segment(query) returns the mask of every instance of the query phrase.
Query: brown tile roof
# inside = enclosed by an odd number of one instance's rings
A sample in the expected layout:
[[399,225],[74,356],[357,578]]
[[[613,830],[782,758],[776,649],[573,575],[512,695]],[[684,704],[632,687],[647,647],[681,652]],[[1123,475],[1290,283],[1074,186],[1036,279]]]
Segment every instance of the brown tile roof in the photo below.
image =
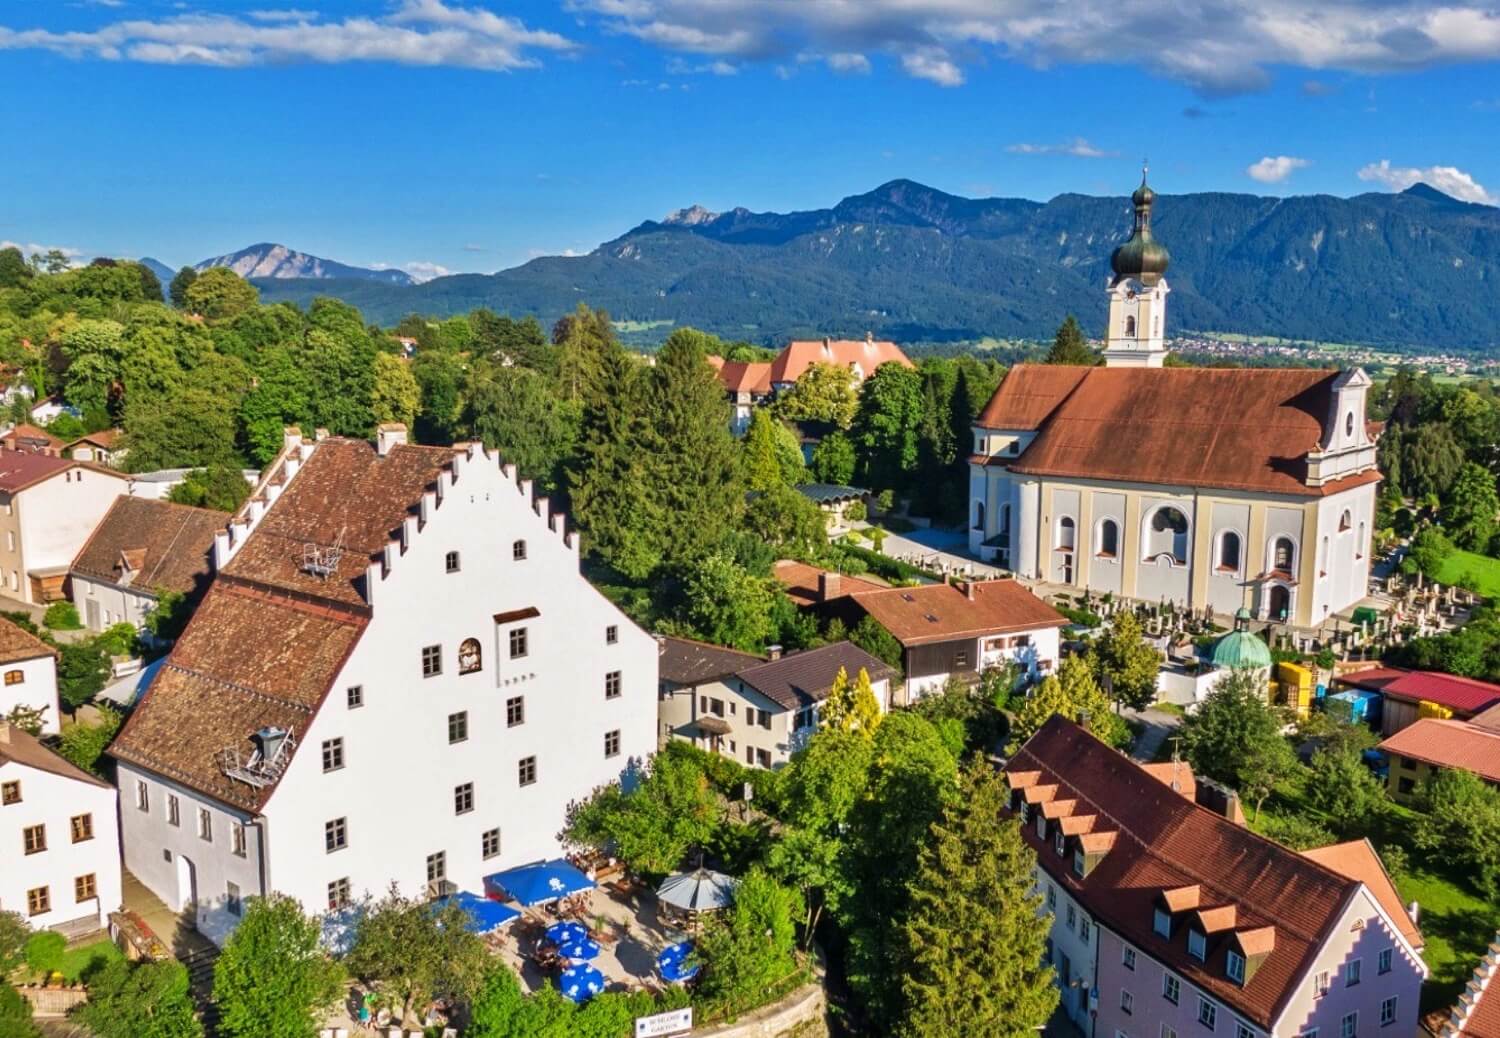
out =
[[[371,561],[378,557],[407,516],[416,514],[420,496],[452,466],[452,449],[397,444],[383,457],[366,441],[332,438],[321,441],[227,567],[224,573],[270,586],[363,606],[365,601],[360,589]],[[304,551],[310,544],[327,548],[339,543],[343,550],[336,572],[324,579],[303,570]]]
[[716,356],[709,356],[707,361],[716,368],[721,382],[728,392],[746,392],[756,395],[765,395],[771,393],[771,364],[767,362],[726,361]]
[[1039,475],[1319,496],[1380,480],[1375,469],[1319,487],[1307,486],[1305,456],[1320,445],[1336,371],[1301,369],[1068,368],[1059,374],[1020,364],[1008,374],[977,422],[986,427],[1039,429],[1038,435],[1009,466],[1013,472]]
[[223,578],[215,581],[145,695],[110,748],[111,755],[177,781],[228,804],[258,811],[275,787],[258,788],[226,778],[217,760],[220,751],[231,747],[247,757],[252,733],[270,725],[288,730],[298,739],[304,736],[326,692],[365,628],[368,619],[351,610],[313,603],[291,595],[258,589]]
[[759,663],[741,669],[736,673],[739,679],[785,709],[794,710],[826,699],[842,667],[852,683],[861,669],[866,670],[872,682],[888,680],[894,672],[880,660],[852,643],[844,641],[819,648],[787,655],[777,660]]
[[66,778],[109,789],[111,785],[82,770],[46,747],[38,739],[19,728],[0,720],[0,767],[12,762]]
[[9,449],[39,453],[56,454],[63,447],[63,441],[38,426],[23,423],[17,425],[0,437],[0,444]]
[[1189,765],[1181,761],[1168,761],[1157,763],[1144,763],[1140,765],[1143,770],[1182,795],[1189,801],[1196,802],[1196,779]]
[[[1081,800],[1080,813],[1098,814],[1097,830],[1116,833],[1113,845],[1084,879],[1074,876],[1070,858],[1058,858],[1048,839],[1037,838],[1034,826],[1023,826],[1022,833],[1053,881],[1066,889],[1106,925],[1258,1025],[1268,1027],[1291,995],[1359,884],[1191,802],[1071,722],[1055,716],[1013,756],[1006,770],[1037,771],[1062,787],[1060,796]],[[1183,910],[1234,904],[1237,931],[1209,938],[1206,964],[1187,955],[1187,922],[1179,918],[1170,941],[1153,933],[1153,913],[1166,891],[1186,891],[1175,896]],[[1271,944],[1252,933],[1274,926],[1273,948],[1244,987],[1227,979],[1225,956],[1229,941]]]
[[211,576],[211,552],[215,533],[225,528],[230,515],[226,513],[176,504],[165,501],[123,495],[117,499],[75,557],[71,570],[120,584],[124,576],[122,561],[128,562],[133,572],[129,584],[144,591],[160,589],[190,594],[204,590]]
[[[773,572],[775,577],[784,587],[789,597],[800,606],[814,605],[822,601],[820,594],[820,577],[827,571],[816,566],[791,560],[781,560],[775,564]],[[843,597],[857,592],[883,590],[887,585],[866,578],[838,574],[838,588],[835,597]]]
[[123,434],[123,429],[112,428],[86,434],[68,443],[65,447],[70,450],[74,447],[85,444],[95,446],[105,450],[111,450],[115,448]]
[[120,480],[123,491],[127,480],[124,475],[109,469],[87,463],[59,457],[0,447],[0,491],[15,494],[69,469],[83,469]]
[[0,664],[16,662],[47,656],[58,656],[57,650],[39,638],[7,619],[0,618]]
[[858,365],[865,378],[871,377],[880,364],[891,362],[910,368],[915,367],[894,342],[868,340],[831,340],[791,341],[770,364],[770,381],[777,384],[794,382],[814,364],[827,363],[847,368]]
[[1385,753],[1413,758],[1438,767],[1458,768],[1470,771],[1492,782],[1500,783],[1500,733],[1490,728],[1458,720],[1422,718],[1383,741],[1378,748]]
[[764,657],[696,640],[667,636],[659,637],[659,678],[681,685],[695,685],[722,679],[735,673],[741,669],[764,661]]
[[1341,875],[1363,882],[1409,942],[1417,949],[1423,948],[1424,940],[1420,930],[1410,917],[1402,900],[1376,851],[1366,838],[1303,851],[1303,855]]
[[974,581],[966,586],[974,591],[972,600],[958,585],[941,584],[858,592],[852,596],[853,601],[907,647],[962,638],[1066,625],[1067,619],[1013,579]]

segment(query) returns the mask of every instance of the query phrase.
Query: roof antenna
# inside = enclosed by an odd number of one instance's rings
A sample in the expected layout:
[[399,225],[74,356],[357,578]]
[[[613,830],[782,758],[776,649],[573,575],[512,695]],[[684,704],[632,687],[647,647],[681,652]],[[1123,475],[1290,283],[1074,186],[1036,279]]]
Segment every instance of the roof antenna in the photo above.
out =
[[1143,155],[1142,178],[1142,184],[1145,185],[1147,181],[1147,176],[1149,169],[1149,158],[1144,156]]

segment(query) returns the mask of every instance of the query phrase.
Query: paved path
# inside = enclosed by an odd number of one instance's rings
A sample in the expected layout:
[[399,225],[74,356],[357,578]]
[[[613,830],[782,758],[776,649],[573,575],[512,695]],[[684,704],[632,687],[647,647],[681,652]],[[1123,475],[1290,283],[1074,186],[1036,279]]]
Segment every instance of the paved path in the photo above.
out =
[[883,554],[939,571],[945,566],[951,571],[974,574],[978,576],[997,576],[1001,571],[970,556],[967,551],[967,536],[964,531],[941,528],[914,529],[902,534],[889,532],[883,544]]
[[1164,742],[1176,733],[1183,720],[1177,714],[1152,708],[1139,711],[1126,709],[1121,712],[1124,717],[1145,724],[1145,729],[1136,740],[1131,750],[1131,756],[1142,762],[1151,762],[1157,760]]

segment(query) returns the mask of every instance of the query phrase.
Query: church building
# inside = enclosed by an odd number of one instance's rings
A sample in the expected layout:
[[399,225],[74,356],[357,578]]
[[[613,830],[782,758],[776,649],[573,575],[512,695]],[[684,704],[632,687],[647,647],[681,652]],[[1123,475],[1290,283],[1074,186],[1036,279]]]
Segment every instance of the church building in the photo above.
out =
[[984,559],[1034,580],[1232,615],[1244,605],[1260,618],[1312,628],[1366,596],[1377,489],[1376,440],[1381,427],[1365,418],[1369,377],[1360,369],[1217,369],[1164,367],[1168,251],[1150,232],[1154,193],[1143,181],[1133,196],[1133,233],[1112,255],[1107,339],[1102,367],[1017,364],[975,421],[970,470],[970,549]]

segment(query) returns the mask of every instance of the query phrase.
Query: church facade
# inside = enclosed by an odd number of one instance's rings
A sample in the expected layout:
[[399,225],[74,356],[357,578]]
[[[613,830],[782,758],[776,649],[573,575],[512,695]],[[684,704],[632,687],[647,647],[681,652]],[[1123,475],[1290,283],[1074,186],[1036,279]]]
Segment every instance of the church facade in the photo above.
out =
[[1102,367],[1017,364],[976,419],[970,467],[970,551],[1023,577],[1123,597],[1233,614],[1243,605],[1259,618],[1312,628],[1366,596],[1379,474],[1375,463],[1378,426],[1365,420],[1369,379],[1362,370],[1165,368],[1166,250],[1153,236],[1149,224],[1155,194],[1143,183],[1132,197],[1136,218],[1131,236],[1111,257],[1108,331]]

